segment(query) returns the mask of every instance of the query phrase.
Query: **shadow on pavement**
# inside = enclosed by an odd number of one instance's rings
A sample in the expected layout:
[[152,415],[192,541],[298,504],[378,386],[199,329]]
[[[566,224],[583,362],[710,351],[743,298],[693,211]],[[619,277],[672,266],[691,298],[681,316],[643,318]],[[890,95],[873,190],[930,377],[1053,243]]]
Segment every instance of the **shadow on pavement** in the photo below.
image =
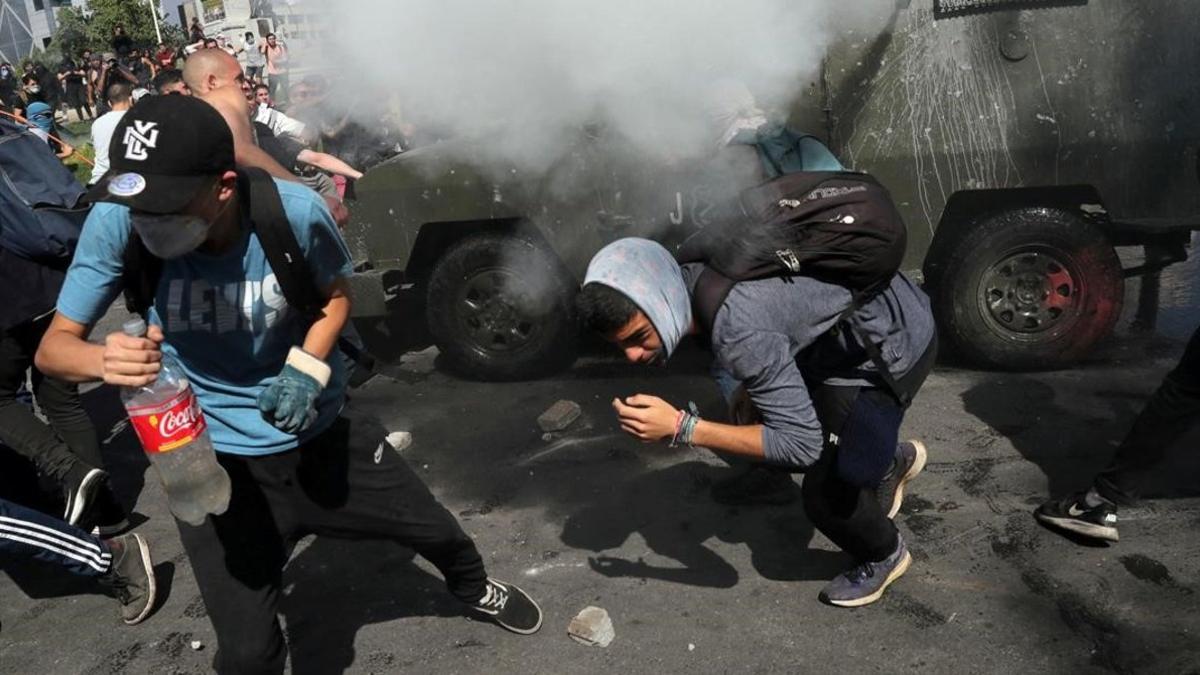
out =
[[[1053,386],[1031,375],[996,375],[973,386],[962,394],[964,409],[1007,439],[1020,454],[1038,467],[1047,477],[1049,495],[1060,495],[1088,488],[1094,477],[1108,462],[1150,395],[1117,390],[1073,391],[1070,381]],[[1191,496],[1195,494],[1195,481],[1177,479],[1181,475],[1195,476],[1199,470],[1196,453],[1180,452],[1196,445],[1196,433],[1184,439],[1168,452],[1168,458],[1144,482],[1142,495],[1149,498]]]
[[[360,667],[375,661],[385,670],[418,664],[401,664],[393,654],[355,655],[356,634],[364,626],[409,617],[460,617],[465,614],[463,606],[448,592],[442,579],[413,564],[414,552],[392,542],[372,540],[352,541],[318,536],[290,561],[284,575],[284,596],[279,609],[286,621],[292,671],[298,675],[340,673],[356,664]],[[397,652],[406,652],[411,645],[397,645]]]
[[710,500],[709,487],[729,469],[692,461],[644,473],[615,485],[601,500],[589,504],[568,516],[560,539],[569,547],[599,552],[620,547],[635,533],[643,538],[651,552],[678,562],[681,566],[657,566],[644,561],[601,555],[589,558],[591,569],[604,576],[646,578],[704,587],[727,588],[736,585],[739,578],[736,568],[704,544],[712,537],[728,543],[745,543],[750,550],[752,566],[764,577],[775,580],[803,580],[826,579],[838,573],[849,561],[840,553],[809,548],[814,532],[799,501],[783,507],[726,507]]

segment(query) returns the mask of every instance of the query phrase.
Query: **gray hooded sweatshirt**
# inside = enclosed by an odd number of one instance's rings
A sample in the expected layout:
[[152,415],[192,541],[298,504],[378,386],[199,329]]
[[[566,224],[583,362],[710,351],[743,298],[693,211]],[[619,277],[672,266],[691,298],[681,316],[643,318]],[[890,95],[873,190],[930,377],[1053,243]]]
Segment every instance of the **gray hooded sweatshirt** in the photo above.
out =
[[[851,294],[847,289],[806,277],[788,277],[737,282],[714,320],[711,342],[716,361],[742,383],[763,417],[763,447],[768,463],[801,470],[809,467],[819,458],[825,438],[805,381],[850,386],[870,384],[865,378],[876,370],[849,331],[832,331],[841,313],[850,306]],[[892,374],[899,379],[913,367],[931,343],[936,331],[927,296],[903,274],[896,274],[889,287],[858,310],[854,315],[865,335],[879,346]],[[702,266],[693,264],[683,266],[683,277],[691,293]]]

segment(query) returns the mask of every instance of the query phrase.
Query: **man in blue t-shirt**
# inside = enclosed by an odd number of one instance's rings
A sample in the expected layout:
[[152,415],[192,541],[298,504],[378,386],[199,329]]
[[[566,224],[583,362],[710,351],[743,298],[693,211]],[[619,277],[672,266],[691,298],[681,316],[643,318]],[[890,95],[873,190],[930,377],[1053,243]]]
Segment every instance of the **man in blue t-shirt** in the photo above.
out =
[[[520,588],[489,578],[472,540],[395,452],[382,452],[383,431],[375,424],[343,416],[346,380],[340,358],[330,358],[351,309],[346,280],[351,271],[349,255],[321,198],[303,186],[276,181],[284,212],[326,303],[314,320],[288,306],[258,238],[247,222],[235,166],[232,134],[218,111],[192,97],[166,96],[146,99],[130,109],[114,132],[110,174],[96,186],[101,200],[89,217],[58,301],[58,311],[36,355],[41,370],[71,381],[99,380],[133,388],[154,382],[164,353],[172,356],[185,370],[207,419],[209,432],[233,487],[229,508],[198,525],[177,524],[219,641],[214,664],[219,672],[282,672],[287,652],[276,614],[282,570],[294,543],[307,534],[394,539],[422,554],[442,572],[453,595],[514,633],[533,633],[541,626],[541,609]],[[124,252],[132,235],[163,263],[145,338],[111,333],[102,345],[85,341],[89,331],[123,289]]]

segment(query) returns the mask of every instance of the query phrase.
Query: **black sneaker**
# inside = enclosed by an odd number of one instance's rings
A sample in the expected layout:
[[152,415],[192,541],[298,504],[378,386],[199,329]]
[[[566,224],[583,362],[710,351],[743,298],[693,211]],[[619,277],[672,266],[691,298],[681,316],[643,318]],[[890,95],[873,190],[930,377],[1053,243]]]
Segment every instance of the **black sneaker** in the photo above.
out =
[[107,480],[107,473],[102,470],[90,467],[80,462],[76,462],[68,472],[64,479],[63,484],[66,500],[64,519],[73,526],[79,526],[82,518],[89,509],[93,501]]
[[130,523],[126,512],[113,494],[109,485],[105,483],[82,521],[92,525],[92,532],[102,538],[107,539],[115,537],[130,529]]
[[819,598],[829,604],[842,607],[858,607],[873,603],[880,599],[887,588],[908,570],[912,562],[912,558],[902,537],[898,537],[897,549],[887,558],[881,561],[863,563],[848,571],[835,577],[820,593]]
[[113,557],[112,567],[107,575],[102,578],[102,582],[112,587],[121,606],[120,611],[123,621],[129,625],[140,623],[153,611],[156,597],[156,584],[149,547],[139,534],[129,534],[107,541]]
[[1117,529],[1117,507],[1107,501],[1093,507],[1086,504],[1085,493],[1079,492],[1060,499],[1048,501],[1037,508],[1034,513],[1035,518],[1043,523],[1093,539],[1114,542],[1120,541]]
[[501,627],[520,634],[531,634],[538,631],[542,623],[542,611],[535,601],[525,592],[515,585],[494,579],[488,578],[484,596],[470,607],[475,610],[488,616]]
[[780,469],[763,465],[755,465],[732,477],[718,481],[711,488],[712,499],[721,504],[738,506],[749,505],[785,505],[796,501],[798,497],[797,487],[790,473]]
[[894,518],[901,508],[906,484],[918,475],[927,463],[927,452],[923,443],[913,440],[897,444],[894,462],[891,468],[877,487],[877,493],[881,507],[889,519]]

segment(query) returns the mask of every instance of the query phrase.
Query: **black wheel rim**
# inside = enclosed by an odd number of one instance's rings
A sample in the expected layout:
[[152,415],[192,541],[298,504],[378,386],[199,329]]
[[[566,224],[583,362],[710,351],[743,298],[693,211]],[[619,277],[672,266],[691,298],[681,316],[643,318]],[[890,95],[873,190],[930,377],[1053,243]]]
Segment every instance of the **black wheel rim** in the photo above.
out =
[[1084,278],[1076,261],[1063,251],[1048,246],[1028,246],[1008,251],[994,264],[985,270],[980,280],[978,299],[980,311],[991,329],[1006,338],[1026,342],[1042,342],[1053,339],[1068,331],[1081,315],[1083,306]]
[[539,338],[541,326],[529,308],[533,305],[522,295],[522,279],[507,268],[491,267],[477,270],[465,279],[456,297],[455,307],[460,334],[466,337],[475,350],[485,353],[508,353],[519,350]]

